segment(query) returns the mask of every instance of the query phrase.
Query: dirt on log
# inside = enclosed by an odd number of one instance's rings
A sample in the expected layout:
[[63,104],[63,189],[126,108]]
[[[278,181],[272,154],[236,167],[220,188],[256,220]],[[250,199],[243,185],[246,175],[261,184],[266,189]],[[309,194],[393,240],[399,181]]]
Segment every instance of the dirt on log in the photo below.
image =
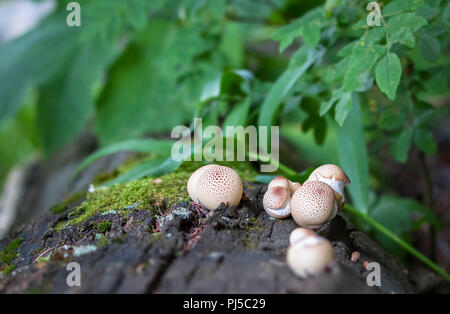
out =
[[[157,217],[149,210],[130,209],[126,215],[113,211],[96,215],[79,224],[57,231],[57,224],[70,218],[71,206],[62,214],[47,214],[24,225],[8,237],[0,241],[0,250],[4,249],[12,239],[23,239],[12,262],[17,268],[0,278],[0,293],[239,293],[413,293],[413,289],[396,259],[386,252],[363,233],[348,229],[345,217],[339,215],[320,229],[318,234],[330,240],[334,247],[338,262],[336,266],[318,276],[305,279],[298,279],[287,266],[285,256],[289,241],[289,234],[297,226],[291,218],[281,220],[269,217],[262,208],[262,199],[266,186],[246,182],[243,199],[237,208],[220,207],[210,213],[190,202],[182,202],[168,209],[164,217]],[[381,267],[381,286],[368,287],[366,277],[371,272],[364,268],[364,261],[380,263]],[[81,270],[81,286],[68,287],[66,280],[68,275],[67,264],[73,261],[79,263]],[[351,253],[356,250],[360,252],[361,258],[356,263],[350,260]]]

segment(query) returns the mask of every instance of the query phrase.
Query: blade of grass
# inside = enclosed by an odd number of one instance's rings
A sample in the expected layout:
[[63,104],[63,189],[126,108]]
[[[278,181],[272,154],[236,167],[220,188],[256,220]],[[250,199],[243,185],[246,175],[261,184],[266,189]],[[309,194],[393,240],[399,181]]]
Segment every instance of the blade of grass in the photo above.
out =
[[424,263],[448,281],[450,282],[450,277],[445,270],[433,262],[409,244],[400,238],[375,220],[369,216],[359,211],[350,205],[346,204],[344,209],[353,214],[358,216],[366,221],[376,229],[384,234],[388,237],[406,250],[418,259]]

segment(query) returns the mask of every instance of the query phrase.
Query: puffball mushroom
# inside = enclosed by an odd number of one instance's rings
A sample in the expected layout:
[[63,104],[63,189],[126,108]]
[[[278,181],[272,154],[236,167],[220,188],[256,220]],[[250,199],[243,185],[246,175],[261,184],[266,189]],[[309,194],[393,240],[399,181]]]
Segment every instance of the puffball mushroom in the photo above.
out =
[[275,218],[284,218],[290,216],[290,195],[289,182],[285,177],[280,176],[275,178],[269,183],[268,188],[263,198],[263,206],[266,212],[271,216]]
[[291,245],[293,245],[303,240],[308,237],[313,236],[317,236],[317,234],[315,232],[310,229],[304,228],[295,228],[290,234],[290,236],[289,241]]
[[338,206],[335,199],[335,194],[332,188],[328,185],[320,181],[310,181],[303,184],[294,194],[291,200],[291,213],[296,223],[302,227],[317,228],[333,218],[334,218],[338,210]]
[[236,171],[228,167],[212,164],[200,168],[192,174],[188,182],[188,193],[194,201],[198,202],[206,208],[210,210],[215,210],[221,203],[225,203],[228,206],[237,206],[242,198],[243,188],[242,182]]
[[277,187],[282,187],[288,189],[289,187],[289,180],[282,176],[278,176],[271,180],[272,181],[268,184],[268,188]]
[[298,182],[291,182],[289,179],[289,187],[291,198],[292,196],[295,192],[297,189],[301,187],[301,184]]
[[335,260],[334,250],[330,242],[324,238],[316,235],[308,236],[296,242],[287,249],[287,263],[291,270],[299,277],[303,278],[320,273],[332,265]]
[[325,164],[315,169],[310,175],[306,182],[311,181],[320,181],[325,183],[329,185],[335,192],[336,200],[340,210],[343,207],[345,202],[344,188],[351,183],[348,177],[341,168],[336,165],[332,164]]

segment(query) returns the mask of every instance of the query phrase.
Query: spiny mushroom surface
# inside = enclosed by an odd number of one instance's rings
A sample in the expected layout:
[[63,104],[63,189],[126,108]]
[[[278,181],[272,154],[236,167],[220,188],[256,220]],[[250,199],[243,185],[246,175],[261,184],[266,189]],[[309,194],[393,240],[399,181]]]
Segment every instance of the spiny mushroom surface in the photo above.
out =
[[280,176],[273,179],[268,185],[268,189],[264,195],[263,200],[263,206],[266,212],[271,216],[275,218],[284,218],[290,216],[290,198],[289,181],[285,178]]
[[344,187],[350,184],[349,178],[339,166],[332,164],[326,164],[317,168],[312,172],[308,178],[305,183],[311,181],[319,181],[323,182],[327,184],[335,191],[335,195],[337,203],[340,209],[344,206],[345,200]]
[[212,164],[198,174],[198,180],[194,177],[189,184],[194,185],[189,189],[194,192],[194,197],[197,197],[199,203],[210,210],[215,210],[221,203],[225,203],[228,206],[237,206],[242,198],[243,188],[242,182],[236,171],[228,167]]
[[296,242],[287,249],[287,263],[291,270],[298,276],[302,278],[318,274],[323,271],[332,266],[335,260],[335,255],[334,250],[330,242],[324,238],[315,235],[305,237],[299,241]]
[[335,198],[335,194],[332,188],[328,185],[320,181],[311,181],[303,184],[294,194],[291,200],[291,213],[296,223],[302,227],[317,228],[333,218],[334,218],[337,212],[338,208]]

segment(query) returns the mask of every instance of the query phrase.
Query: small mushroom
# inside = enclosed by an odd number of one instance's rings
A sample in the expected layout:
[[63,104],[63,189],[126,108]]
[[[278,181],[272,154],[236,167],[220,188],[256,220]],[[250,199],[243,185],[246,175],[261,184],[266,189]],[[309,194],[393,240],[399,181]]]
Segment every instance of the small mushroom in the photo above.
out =
[[335,256],[333,248],[329,241],[319,236],[309,236],[304,239],[290,246],[287,251],[287,263],[292,271],[298,276],[302,278],[305,278],[309,276],[316,275],[330,267],[331,267],[335,260]]
[[291,213],[296,223],[301,226],[316,229],[328,221],[334,218],[338,210],[333,189],[328,185],[320,181],[310,181],[303,184],[294,194],[291,200]]
[[295,192],[297,189],[301,187],[301,184],[298,182],[291,182],[289,179],[289,187],[291,198],[292,196]]
[[341,168],[333,164],[325,164],[315,169],[310,175],[306,182],[313,181],[320,181],[325,183],[329,185],[335,192],[336,200],[340,210],[341,210],[345,203],[344,187],[345,187],[351,183],[348,177]]
[[303,240],[308,237],[313,236],[317,236],[317,234],[313,231],[311,229],[303,228],[296,228],[291,232],[289,240],[290,244],[293,245]]
[[194,201],[198,200],[199,203],[209,210],[215,210],[221,203],[225,203],[228,206],[236,206],[239,204],[242,197],[243,189],[242,181],[236,171],[228,167],[214,164],[198,169],[199,173],[194,172],[191,177],[195,175],[188,183],[188,191],[190,190],[192,194],[196,199],[193,198]]
[[265,210],[271,217],[278,218],[284,218],[290,216],[290,198],[289,181],[285,178],[280,176],[273,179],[268,185],[268,189],[264,195],[263,200],[263,206]]
[[358,251],[354,251],[351,256],[351,260],[352,262],[356,262],[358,261],[360,257],[360,253]]
[[289,180],[282,176],[278,176],[271,180],[272,181],[268,184],[268,188],[277,187],[289,188]]

